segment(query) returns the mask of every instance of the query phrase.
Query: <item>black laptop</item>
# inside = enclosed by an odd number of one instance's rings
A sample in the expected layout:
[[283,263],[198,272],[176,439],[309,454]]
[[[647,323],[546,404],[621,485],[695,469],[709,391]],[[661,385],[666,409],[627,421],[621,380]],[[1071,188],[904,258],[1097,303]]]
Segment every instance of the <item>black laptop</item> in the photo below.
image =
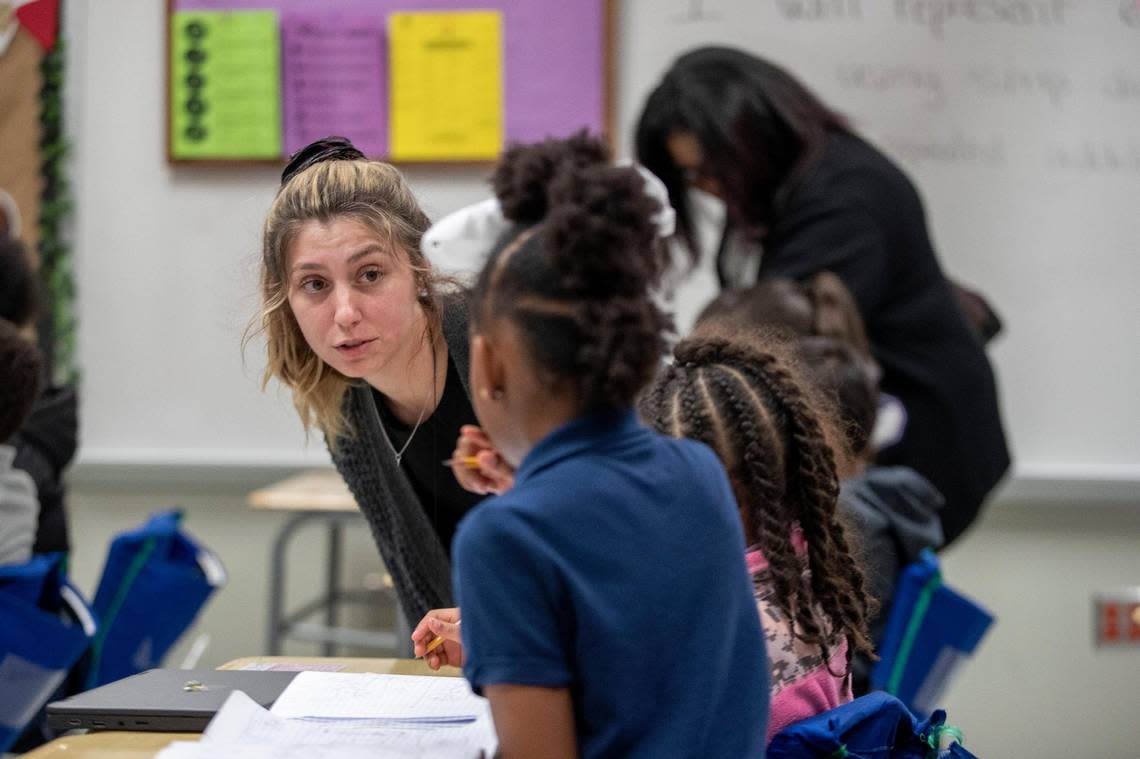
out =
[[298,673],[291,672],[238,670],[196,670],[152,669],[47,705],[48,726],[57,731],[76,729],[189,732],[202,732],[233,690],[240,690],[268,709]]

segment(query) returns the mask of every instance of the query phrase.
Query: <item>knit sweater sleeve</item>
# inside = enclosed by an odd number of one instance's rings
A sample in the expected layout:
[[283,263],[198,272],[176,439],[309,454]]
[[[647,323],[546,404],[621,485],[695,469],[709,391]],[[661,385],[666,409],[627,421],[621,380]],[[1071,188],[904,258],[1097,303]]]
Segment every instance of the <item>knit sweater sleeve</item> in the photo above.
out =
[[381,423],[370,388],[365,385],[351,387],[345,398],[346,415],[354,431],[352,437],[342,437],[331,450],[334,463],[352,493],[364,516],[391,578],[406,619],[413,625],[430,609],[453,605],[450,583],[450,562],[407,477],[396,463],[394,452]]
[[[362,383],[351,387],[344,398],[344,412],[353,432],[340,438],[330,449],[334,463],[361,509],[389,573],[406,618],[413,626],[428,610],[454,605],[450,578],[451,570],[449,558],[410,481],[395,460],[395,453],[385,430],[370,387]],[[459,292],[445,300],[442,325],[445,340],[465,390],[469,397],[468,380],[469,358],[467,333],[469,316],[465,294]]]

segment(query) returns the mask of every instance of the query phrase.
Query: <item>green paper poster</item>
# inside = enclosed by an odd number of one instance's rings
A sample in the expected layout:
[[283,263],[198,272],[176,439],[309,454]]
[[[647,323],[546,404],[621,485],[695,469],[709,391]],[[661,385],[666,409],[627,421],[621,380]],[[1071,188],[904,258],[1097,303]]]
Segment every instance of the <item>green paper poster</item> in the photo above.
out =
[[278,15],[272,11],[195,11],[173,13],[171,19],[171,143],[173,158],[274,158],[282,155]]

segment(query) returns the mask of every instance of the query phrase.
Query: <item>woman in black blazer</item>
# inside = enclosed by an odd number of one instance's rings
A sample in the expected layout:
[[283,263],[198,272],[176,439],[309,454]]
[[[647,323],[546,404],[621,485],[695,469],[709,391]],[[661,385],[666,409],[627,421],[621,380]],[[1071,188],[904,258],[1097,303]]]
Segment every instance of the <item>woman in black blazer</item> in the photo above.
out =
[[[992,371],[978,336],[970,328],[936,259],[918,192],[905,174],[886,157],[852,132],[844,118],[824,105],[792,76],[765,60],[734,49],[711,47],[692,51],[677,60],[648,99],[637,127],[637,159],[664,181],[677,214],[678,232],[691,251],[695,250],[694,219],[688,191],[693,186],[724,200],[727,219],[717,263],[722,287],[745,287],[759,278],[778,276],[803,279],[826,269],[838,274],[853,294],[866,324],[874,355],[883,367],[882,389],[903,401],[908,419],[901,441],[880,452],[880,463],[909,465],[930,479],[947,498],[942,522],[949,543],[974,520],[985,498],[1010,465]],[[727,243],[734,238],[747,244],[745,254]]]

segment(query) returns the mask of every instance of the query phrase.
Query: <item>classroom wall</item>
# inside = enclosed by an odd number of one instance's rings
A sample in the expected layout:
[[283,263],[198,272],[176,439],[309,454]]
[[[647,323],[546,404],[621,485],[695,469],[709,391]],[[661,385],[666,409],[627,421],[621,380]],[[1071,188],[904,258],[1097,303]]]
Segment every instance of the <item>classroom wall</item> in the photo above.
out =
[[1140,551],[1136,551],[1140,527],[1140,494],[1134,494],[1131,502],[1112,507],[1073,503],[1060,506],[1038,502],[994,504],[973,531],[943,554],[945,579],[993,610],[998,619],[973,661],[968,662],[944,700],[952,722],[966,730],[967,746],[981,757],[1135,757],[1140,734],[1137,707],[1140,649],[1094,649],[1092,593],[1135,585],[1140,577]]
[[[84,440],[131,440],[130,447],[85,447],[71,493],[75,548],[73,570],[81,587],[92,591],[110,535],[139,523],[150,510],[178,505],[186,509],[188,528],[219,552],[233,577],[169,660],[178,665],[192,640],[204,632],[212,637],[200,664],[204,666],[263,651],[269,545],[282,517],[252,512],[243,505],[247,490],[270,481],[281,466],[325,461],[320,445],[307,446],[286,395],[257,389],[260,366],[255,348],[243,359],[239,338],[256,304],[254,270],[260,217],[271,199],[278,173],[275,167],[173,168],[163,161],[162,2],[103,0],[65,3],[68,56],[67,119],[71,136],[76,212],[73,225],[80,304],[80,360],[90,368],[107,361],[132,368],[109,383],[107,374],[89,370],[83,389]],[[972,748],[982,756],[1099,757],[1136,755],[1140,726],[1134,715],[1140,650],[1098,651],[1091,647],[1091,593],[1134,584],[1140,576],[1140,496],[1133,487],[1094,482],[1091,490],[1060,483],[1008,490],[975,530],[946,555],[947,576],[998,613],[999,622],[946,698],[953,721],[965,728]],[[170,458],[154,420],[115,412],[125,398],[146,399],[149,405],[185,372],[193,372],[202,393],[168,398],[172,423],[215,437],[231,449],[226,472],[186,451],[179,467],[153,466]],[[433,217],[484,196],[485,168],[409,169],[409,179]],[[316,590],[324,542],[312,535],[291,558],[295,602]],[[366,534],[352,535],[346,578],[364,583],[380,569]],[[1088,352],[1124,350],[1127,346],[1103,344],[1107,334],[1086,335]],[[292,441],[294,456],[258,449],[258,440]],[[362,623],[381,624],[380,614],[363,614]],[[312,653],[312,647],[294,643],[290,653]],[[215,345],[233,346],[219,359]]]
[[[255,339],[243,355],[242,335],[257,307],[256,272],[260,226],[279,181],[280,166],[250,165],[220,167],[172,166],[165,161],[163,3],[128,0],[65,3],[65,31],[68,42],[66,120],[72,143],[75,263],[79,292],[79,362],[85,371],[81,460],[93,465],[150,464],[245,466],[328,462],[319,438],[307,445],[286,392],[261,393],[262,347]],[[487,167],[410,168],[406,177],[433,219],[486,196]],[[152,413],[130,414],[131,409],[149,409]],[[191,441],[182,449],[170,440]],[[179,397],[165,399],[173,387]]]

